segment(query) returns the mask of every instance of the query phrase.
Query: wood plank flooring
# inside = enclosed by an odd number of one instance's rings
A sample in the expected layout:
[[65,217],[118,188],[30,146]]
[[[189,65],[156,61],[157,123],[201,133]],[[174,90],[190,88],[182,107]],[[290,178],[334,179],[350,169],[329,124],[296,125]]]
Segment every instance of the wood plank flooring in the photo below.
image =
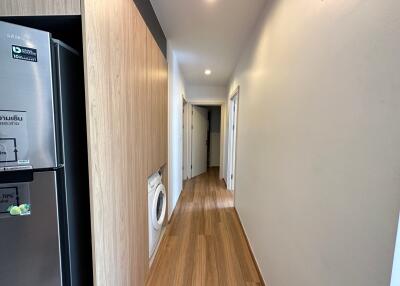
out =
[[233,207],[233,195],[227,191],[223,182],[218,179],[218,168],[212,168],[206,173],[186,182],[185,186],[171,222],[168,226],[149,274],[147,286],[173,286],[205,285],[209,286],[264,285],[258,273],[237,215]]

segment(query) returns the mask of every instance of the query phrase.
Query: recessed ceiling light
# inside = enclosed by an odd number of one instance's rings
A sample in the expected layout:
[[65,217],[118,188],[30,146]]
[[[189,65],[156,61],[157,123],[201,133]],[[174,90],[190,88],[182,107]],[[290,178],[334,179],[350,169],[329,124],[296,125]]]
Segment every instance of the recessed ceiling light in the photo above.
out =
[[211,74],[211,70],[209,69],[207,69],[204,71],[205,75],[210,75]]

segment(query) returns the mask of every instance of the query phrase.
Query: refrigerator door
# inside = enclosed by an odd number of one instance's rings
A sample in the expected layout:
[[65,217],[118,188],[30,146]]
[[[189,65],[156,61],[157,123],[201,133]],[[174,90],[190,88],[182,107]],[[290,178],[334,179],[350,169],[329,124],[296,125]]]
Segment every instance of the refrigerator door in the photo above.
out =
[[64,277],[68,271],[71,285],[78,286],[93,285],[91,242],[91,230],[88,173],[85,109],[85,102],[82,60],[77,52],[63,43],[53,39],[55,74],[57,78],[55,85],[57,89],[61,117],[59,121],[62,132],[59,157],[63,162],[64,166],[63,170],[64,180],[64,192],[59,192],[60,208],[65,210],[61,219],[65,218],[67,231],[64,236],[68,239],[65,245],[65,254],[69,259],[69,267],[64,267]]
[[29,165],[36,169],[57,167],[53,92],[50,33],[44,32],[0,21],[0,84],[1,88],[0,115],[0,168],[7,166],[24,166]]
[[[57,172],[40,172],[34,174],[33,182],[13,184],[4,184],[0,185],[0,199],[3,203],[0,207],[0,246],[0,285],[29,285],[52,286],[62,286],[60,243],[57,206]],[[22,201],[30,204],[30,214],[12,216],[6,212],[7,203],[11,205],[19,205]]]

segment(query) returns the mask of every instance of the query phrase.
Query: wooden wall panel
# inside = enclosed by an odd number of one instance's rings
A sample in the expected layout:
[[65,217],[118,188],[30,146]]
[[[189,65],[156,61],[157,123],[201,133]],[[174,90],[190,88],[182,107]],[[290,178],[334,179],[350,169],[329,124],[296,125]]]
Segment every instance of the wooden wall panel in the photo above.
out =
[[29,16],[52,15],[77,15],[81,14],[80,5],[80,0],[0,0],[0,16]]
[[147,47],[148,53],[147,57],[148,65],[148,80],[149,84],[148,89],[148,96],[150,104],[149,114],[149,125],[150,151],[148,161],[149,159],[149,172],[154,173],[157,169],[157,164],[158,154],[156,146],[153,142],[157,141],[157,124],[156,119],[157,115],[156,104],[157,82],[156,84],[157,78],[156,61],[154,48],[154,40],[149,32],[147,38]]
[[167,63],[161,51],[156,42],[150,33],[148,33],[147,41],[148,51],[148,64],[149,68],[148,73],[149,87],[148,94],[151,104],[150,108],[149,123],[151,127],[150,136],[150,142],[156,142],[156,144],[151,144],[152,151],[150,155],[150,171],[155,172],[160,166],[160,162],[167,163],[168,137],[168,116],[167,112],[168,108],[168,84]]
[[160,54],[160,59],[161,65],[160,69],[161,83],[161,90],[160,94],[161,98],[161,108],[162,106],[161,115],[161,134],[162,142],[161,146],[162,150],[161,157],[161,161],[168,162],[168,68],[167,63],[163,55],[160,50],[159,56]]
[[[85,71],[89,156],[92,234],[95,285],[126,286],[144,285],[148,270],[147,177],[167,162],[167,70],[165,59],[160,57],[161,53],[132,0],[115,0],[111,3],[105,0],[84,0],[82,8],[84,37]],[[166,172],[164,180],[169,181]]]
[[[161,161],[167,164],[168,160],[168,67],[165,59],[162,54],[160,59],[161,63],[161,109],[162,107],[161,114],[161,132],[162,130],[161,137]],[[164,178],[163,182],[167,193],[167,197],[169,197],[168,181],[169,179],[168,174],[168,170],[167,165],[164,169],[164,175],[163,173]],[[165,223],[169,222],[168,221],[168,212],[169,214],[168,206],[168,202],[167,205]]]

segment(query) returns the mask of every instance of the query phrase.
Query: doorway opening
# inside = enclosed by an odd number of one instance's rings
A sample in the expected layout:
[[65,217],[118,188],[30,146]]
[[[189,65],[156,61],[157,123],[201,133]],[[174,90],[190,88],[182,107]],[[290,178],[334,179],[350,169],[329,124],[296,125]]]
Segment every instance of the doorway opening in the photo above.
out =
[[221,148],[221,106],[208,106],[192,105],[191,128],[191,154],[190,177],[195,177],[207,172],[208,168],[220,168]]

